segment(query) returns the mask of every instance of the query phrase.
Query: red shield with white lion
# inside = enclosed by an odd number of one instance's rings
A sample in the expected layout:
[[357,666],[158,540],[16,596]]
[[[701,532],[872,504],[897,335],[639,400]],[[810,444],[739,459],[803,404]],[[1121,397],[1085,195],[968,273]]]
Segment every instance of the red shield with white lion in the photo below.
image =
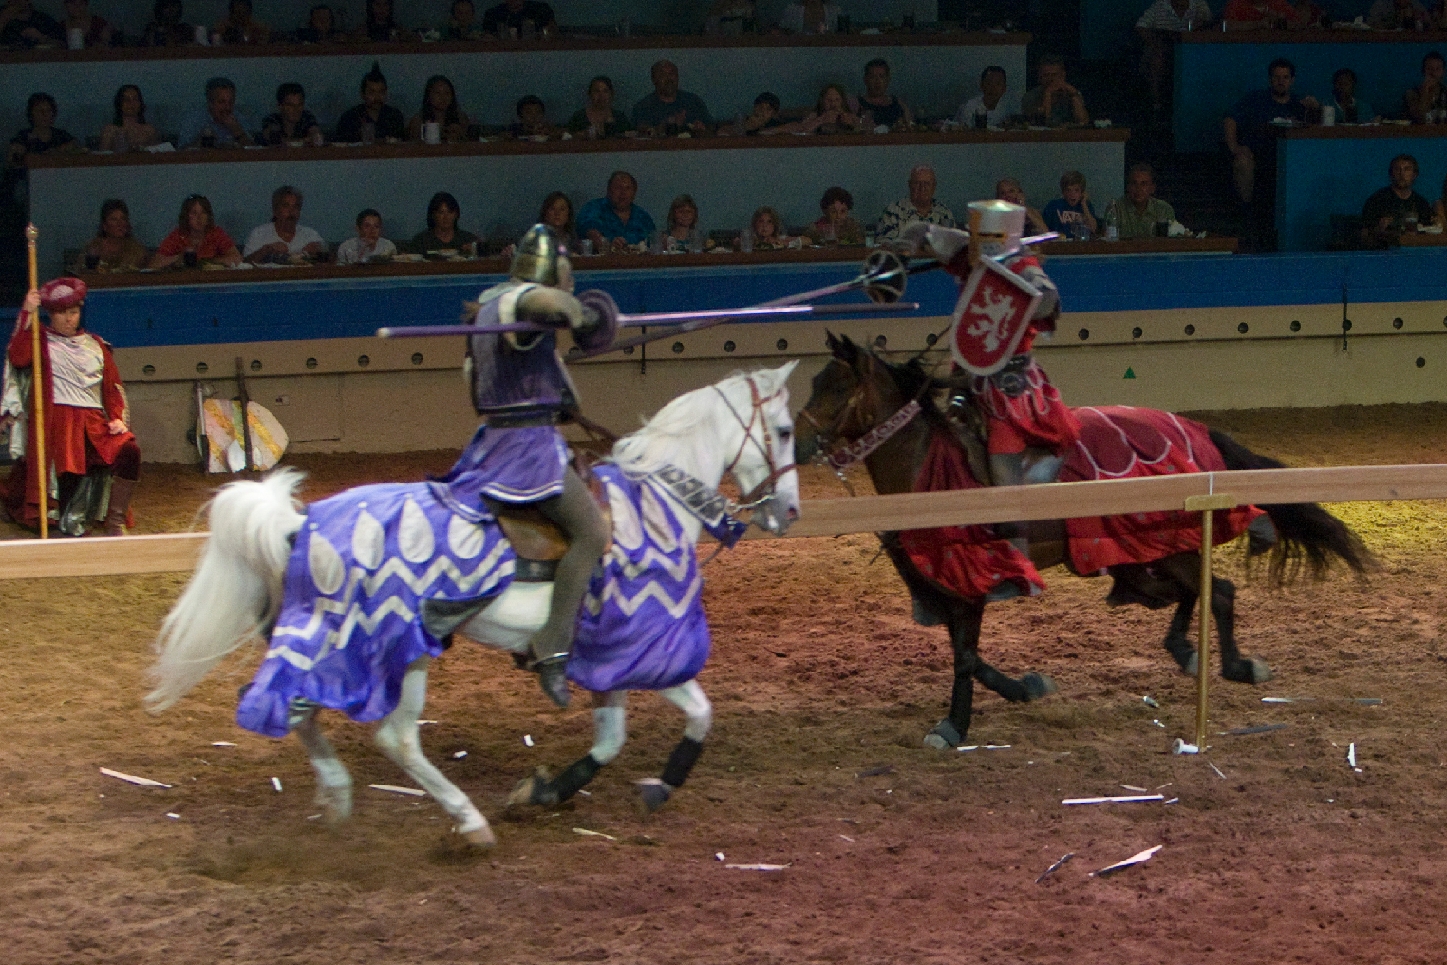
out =
[[1014,354],[1025,334],[1042,296],[1039,291],[1010,270],[991,259],[983,258],[965,282],[954,310],[950,339],[954,361],[974,375],[987,376],[1000,370]]

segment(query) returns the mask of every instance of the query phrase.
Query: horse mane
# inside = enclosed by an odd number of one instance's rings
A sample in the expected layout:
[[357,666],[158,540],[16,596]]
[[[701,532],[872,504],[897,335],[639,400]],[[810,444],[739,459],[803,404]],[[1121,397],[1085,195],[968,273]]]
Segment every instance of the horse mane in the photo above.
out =
[[746,384],[747,375],[736,371],[719,383],[688,392],[672,400],[650,419],[645,420],[641,428],[617,441],[612,450],[612,461],[627,471],[639,473],[651,472],[667,464],[686,463],[695,467],[706,461],[711,438],[698,431],[700,423],[712,416],[718,403],[715,388],[725,393],[735,386]]

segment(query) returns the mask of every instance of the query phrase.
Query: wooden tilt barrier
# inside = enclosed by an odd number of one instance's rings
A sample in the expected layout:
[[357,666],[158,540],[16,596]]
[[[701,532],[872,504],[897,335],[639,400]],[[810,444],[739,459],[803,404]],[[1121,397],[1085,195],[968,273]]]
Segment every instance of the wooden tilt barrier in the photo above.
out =
[[[1380,501],[1447,498],[1447,464],[1428,464],[1231,471],[1124,480],[1112,480],[804,501],[800,520],[788,532],[789,539],[1002,522],[1070,518],[1172,510],[1200,511],[1203,519],[1202,586],[1210,586],[1212,511],[1238,506],[1304,502]],[[118,575],[191,570],[208,536],[202,532],[72,540],[13,540],[0,542],[0,579]],[[1205,747],[1210,619],[1208,592],[1200,596],[1196,745]],[[773,538],[753,530],[749,538]]]

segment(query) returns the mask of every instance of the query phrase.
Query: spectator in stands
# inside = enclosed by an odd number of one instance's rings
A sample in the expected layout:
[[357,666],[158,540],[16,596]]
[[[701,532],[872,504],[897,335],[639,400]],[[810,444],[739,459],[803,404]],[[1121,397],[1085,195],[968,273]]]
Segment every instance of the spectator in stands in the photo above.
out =
[[1241,98],[1223,122],[1224,140],[1232,156],[1232,167],[1236,191],[1242,202],[1249,205],[1259,194],[1263,194],[1262,207],[1274,206],[1276,166],[1276,128],[1272,123],[1280,118],[1299,123],[1305,122],[1308,111],[1320,107],[1315,98],[1298,98],[1292,92],[1296,71],[1291,61],[1279,57],[1268,65],[1269,88],[1251,91]]
[[1174,45],[1180,33],[1204,27],[1213,18],[1206,0],[1155,0],[1136,22],[1135,30],[1142,43],[1141,69],[1149,84],[1153,110],[1158,114],[1165,110],[1172,74]]
[[1348,124],[1368,123],[1380,118],[1372,110],[1371,106],[1356,94],[1357,78],[1352,68],[1344,67],[1337,70],[1333,75],[1333,94],[1330,102],[1335,108],[1338,122]]
[[1089,124],[1090,119],[1080,92],[1067,82],[1064,61],[1057,56],[1047,55],[1041,58],[1037,67],[1038,85],[1025,93],[1022,99],[1022,110],[1026,118],[1033,123],[1050,126],[1079,125]]
[[1227,30],[1251,30],[1282,29],[1297,25],[1298,12],[1285,0],[1229,0],[1222,12],[1223,27]]
[[864,231],[862,226],[851,214],[853,203],[852,195],[842,187],[832,186],[825,191],[820,201],[821,217],[805,231],[813,245],[827,245],[858,246],[864,243]]
[[531,0],[505,0],[485,11],[482,27],[484,34],[502,36],[505,30],[512,39],[525,36],[528,31],[527,24],[531,23],[533,30],[540,34],[556,33],[557,25],[552,9],[548,4]]
[[550,138],[558,135],[558,129],[547,120],[545,104],[538,96],[530,94],[519,99],[515,108],[518,121],[510,126],[509,131],[515,138]]
[[452,82],[445,75],[434,75],[427,80],[424,89],[424,97],[421,109],[408,123],[407,136],[408,141],[421,141],[423,134],[422,127],[424,123],[437,122],[440,126],[441,140],[446,143],[455,143],[464,140],[470,122],[466,114],[460,109]]
[[719,133],[733,136],[754,135],[765,135],[781,133],[788,129],[789,125],[780,115],[781,104],[778,96],[770,92],[762,92],[754,99],[751,113],[726,129],[721,128]]
[[797,34],[832,34],[838,30],[838,18],[841,11],[838,5],[820,0],[803,0],[791,3],[785,8],[778,22],[779,27],[787,32]]
[[537,222],[549,227],[561,244],[572,250],[576,243],[576,232],[574,212],[572,202],[564,192],[554,191],[545,197],[540,207]]
[[343,39],[336,31],[335,15],[331,7],[325,4],[317,4],[310,8],[307,24],[296,31],[295,39],[301,43],[317,44],[338,42]]
[[1434,203],[1433,209],[1434,213],[1433,222],[1437,226],[1447,229],[1447,176],[1444,179],[1439,199]]
[[263,144],[274,146],[287,145],[303,142],[319,147],[323,140],[322,131],[314,116],[305,106],[305,92],[300,84],[293,82],[280,84],[276,93],[277,110],[263,119],[260,139]]
[[712,117],[702,99],[690,92],[679,90],[679,69],[669,60],[660,60],[653,64],[650,74],[655,91],[636,102],[632,112],[632,123],[637,130],[655,135],[677,133],[685,130],[700,134],[707,134],[714,125]]
[[127,204],[121,199],[107,199],[101,206],[98,234],[88,242],[82,250],[75,269],[121,272],[138,270],[147,261],[149,254],[145,246],[134,238]]
[[281,264],[322,260],[327,252],[327,245],[318,232],[299,223],[304,198],[298,189],[285,185],[272,192],[272,219],[253,229],[248,236],[243,251],[243,258],[254,264]]
[[1375,29],[1384,30],[1423,30],[1429,20],[1428,11],[1415,0],[1377,0],[1372,5],[1367,15],[1367,25]]
[[813,111],[801,121],[788,127],[794,132],[827,135],[861,132],[869,129],[867,118],[851,111],[847,105],[847,96],[842,86],[837,84],[828,84],[823,88]]
[[1009,177],[997,181],[995,188],[995,199],[1017,204],[1026,209],[1026,222],[1027,230],[1031,233],[1044,233],[1048,230],[1039,211],[1029,205],[1022,187],[1017,179]]
[[397,247],[393,242],[382,236],[382,217],[376,209],[368,208],[357,214],[356,223],[357,236],[344,241],[337,247],[336,260],[339,265],[348,265],[387,260],[397,253]]
[[666,221],[666,227],[660,238],[660,250],[664,253],[682,253],[703,251],[703,238],[699,223],[699,213],[697,205],[689,194],[681,194],[671,202]]
[[155,269],[174,267],[194,268],[203,263],[216,263],[232,267],[241,263],[242,257],[232,239],[216,225],[211,204],[205,196],[194,194],[184,199],[180,209],[177,226],[162,241],[148,267]]
[[194,43],[195,35],[193,26],[184,21],[183,5],[182,0],[156,0],[153,10],[153,18],[143,31],[143,43],[147,46],[186,46]]
[[1176,221],[1174,210],[1170,204],[1155,197],[1156,187],[1153,167],[1144,161],[1130,165],[1127,175],[1125,196],[1114,201],[1107,207],[1106,222],[1117,226],[1119,239],[1126,240],[1149,238],[1156,236],[1156,226],[1162,222],[1169,223]]
[[1087,240],[1099,233],[1100,227],[1088,194],[1086,181],[1081,172],[1072,170],[1064,173],[1060,180],[1061,197],[1047,203],[1042,212],[1042,218],[1048,230],[1058,232],[1066,239]]
[[789,246],[792,239],[787,236],[782,220],[775,209],[769,206],[762,206],[753,213],[750,222],[750,229],[752,236],[752,249],[757,250],[772,250],[783,249]]
[[429,202],[427,212],[427,229],[414,236],[406,246],[409,251],[420,254],[437,253],[446,253],[476,256],[480,239],[476,235],[459,227],[460,205],[454,196],[447,192],[437,192]]
[[16,134],[11,140],[7,156],[8,166],[24,178],[29,156],[53,151],[74,152],[81,150],[81,146],[66,130],[53,126],[59,110],[56,100],[48,93],[36,92],[27,99],[26,114],[29,126]]
[[648,212],[634,203],[638,188],[636,178],[628,172],[619,170],[610,174],[605,197],[589,201],[578,211],[577,230],[580,236],[590,240],[598,253],[619,252],[648,242],[656,229],[655,224]]
[[49,16],[35,9],[29,0],[9,0],[0,10],[0,46],[29,48],[44,44],[61,43],[65,42],[65,31],[59,23]]
[[356,39],[375,42],[393,42],[401,39],[403,31],[394,19],[392,0],[367,0],[367,11],[363,25],[358,30]]
[[250,118],[236,109],[236,87],[230,79],[216,76],[206,82],[206,108],[187,117],[181,124],[178,139],[180,147],[225,148],[241,147],[253,143],[251,131],[255,129]]
[[99,146],[100,151],[122,152],[139,150],[159,143],[160,136],[155,127],[146,122],[144,99],[138,85],[128,84],[119,88],[113,99],[113,121],[102,129]]
[[1399,154],[1389,162],[1389,185],[1373,193],[1363,205],[1361,238],[1365,247],[1385,248],[1395,244],[1404,232],[1416,232],[1420,227],[1434,222],[1434,212],[1431,204],[1412,187],[1419,174],[1418,162],[1411,154]]
[[388,85],[378,63],[374,62],[370,71],[362,78],[360,89],[362,103],[347,110],[339,120],[335,140],[342,143],[364,143],[370,141],[402,141],[407,135],[406,120],[399,110],[387,104]]
[[212,34],[220,33],[222,44],[231,45],[259,45],[267,43],[270,38],[270,27],[254,18],[252,0],[229,0],[227,18],[215,26]]
[[985,68],[980,77],[980,94],[962,104],[957,113],[955,120],[961,125],[967,127],[1002,127],[1009,119],[1023,115],[1020,93],[1008,90],[1006,71],[1001,67],[992,65]]
[[865,93],[857,98],[851,96],[847,102],[851,112],[861,116],[867,128],[887,127],[892,130],[907,129],[913,125],[913,116],[907,105],[900,99],[889,92],[891,73],[888,63],[881,57],[868,62],[864,69]]
[[614,107],[614,84],[608,76],[598,75],[591,79],[588,86],[586,106],[573,114],[568,123],[568,129],[575,134],[583,134],[590,139],[619,137],[633,128],[626,115]]
[[952,228],[956,227],[956,221],[950,209],[936,199],[937,178],[933,169],[927,165],[919,165],[911,170],[908,180],[909,197],[889,205],[879,218],[877,232],[880,242],[896,241],[900,232],[909,224],[920,222]]
[[114,29],[103,17],[90,13],[88,0],[65,0],[66,17],[63,24],[68,37],[70,30],[81,30],[84,48],[108,47],[117,40]]
[[1447,88],[1443,85],[1444,63],[1443,55],[1437,51],[1432,51],[1424,56],[1421,66],[1421,83],[1405,92],[1404,99],[1407,115],[1415,123],[1439,123],[1447,119]]
[[707,12],[704,22],[703,33],[709,36],[735,36],[755,31],[757,27],[757,12],[753,0],[714,0]]
[[482,38],[485,34],[481,25],[477,20],[473,0],[455,0],[452,4],[449,19],[443,30],[444,38],[450,40],[474,40]]

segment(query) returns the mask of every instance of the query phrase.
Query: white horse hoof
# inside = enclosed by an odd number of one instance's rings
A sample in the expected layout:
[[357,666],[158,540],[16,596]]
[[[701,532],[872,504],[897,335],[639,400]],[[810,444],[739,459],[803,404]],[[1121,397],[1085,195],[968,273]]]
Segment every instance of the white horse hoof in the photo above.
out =
[[321,808],[324,823],[329,827],[335,828],[345,823],[350,817],[352,810],[352,790],[350,785],[338,786],[327,786],[323,785],[318,787],[313,803]]
[[490,848],[497,844],[497,839],[490,826],[485,823],[480,828],[458,832],[465,842],[471,846],[481,848]]
[[1252,657],[1247,659],[1251,667],[1251,683],[1256,684],[1267,682],[1274,678],[1274,673],[1267,662],[1257,657]]
[[923,741],[925,747],[937,750],[944,750],[949,749],[951,745],[941,736],[935,733],[931,733],[926,735]]

